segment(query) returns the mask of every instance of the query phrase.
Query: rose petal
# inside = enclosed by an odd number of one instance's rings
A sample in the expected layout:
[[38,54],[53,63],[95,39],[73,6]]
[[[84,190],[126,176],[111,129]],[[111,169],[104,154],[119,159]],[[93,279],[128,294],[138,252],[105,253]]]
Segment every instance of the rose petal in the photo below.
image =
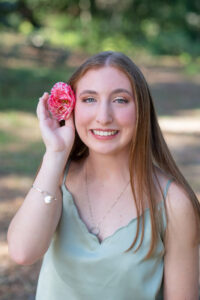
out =
[[63,82],[59,82],[55,84],[51,90],[51,92],[50,96],[48,100],[48,108],[52,115],[59,121],[68,119],[71,113],[75,106],[75,95],[70,85],[67,84]]

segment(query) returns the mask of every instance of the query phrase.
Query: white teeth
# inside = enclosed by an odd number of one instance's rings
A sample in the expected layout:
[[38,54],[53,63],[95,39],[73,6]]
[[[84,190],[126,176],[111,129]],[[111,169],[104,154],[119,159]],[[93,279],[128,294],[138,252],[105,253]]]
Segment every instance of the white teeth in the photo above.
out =
[[118,132],[116,131],[104,131],[92,130],[95,135],[105,136],[109,136],[114,135]]

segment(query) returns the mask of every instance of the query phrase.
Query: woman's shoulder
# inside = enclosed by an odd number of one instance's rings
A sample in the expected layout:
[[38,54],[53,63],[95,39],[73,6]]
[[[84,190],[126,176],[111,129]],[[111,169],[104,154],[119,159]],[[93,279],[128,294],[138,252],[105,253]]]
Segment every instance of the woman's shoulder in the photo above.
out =
[[195,229],[195,210],[191,199],[192,195],[190,196],[183,187],[182,187],[177,183],[174,181],[170,186],[166,200],[166,206],[168,218],[170,223],[171,223],[172,227],[176,226],[177,228],[180,227],[180,230],[184,232],[188,232],[188,229],[192,231],[194,227]]
[[192,195],[190,196],[182,186],[180,186],[175,180],[171,182],[169,187],[165,202],[166,213],[168,222],[167,225],[167,231],[169,236],[174,236],[174,239],[179,238],[181,243],[186,243],[193,244],[197,239],[198,232],[199,230],[197,224],[197,220],[195,212],[195,208],[192,201]]
[[165,172],[158,168],[156,170],[156,177],[158,181],[157,186],[159,185],[163,193],[167,190],[166,198],[165,199],[166,205],[169,211],[174,210],[176,211],[185,210],[187,211],[190,208],[192,208],[191,200],[189,195],[183,187],[179,184],[178,184],[176,180],[171,177],[170,177],[164,173]]
[[174,236],[174,241],[176,238],[180,238],[180,242],[185,243],[187,242],[191,244],[197,240],[198,231],[199,231],[196,220],[197,220],[193,203],[192,196],[187,193],[185,188],[178,184],[175,179],[173,180],[171,179],[160,170],[158,172],[159,176],[158,176],[160,184],[165,191],[167,184],[168,188],[165,200],[165,207],[167,219],[167,236]]

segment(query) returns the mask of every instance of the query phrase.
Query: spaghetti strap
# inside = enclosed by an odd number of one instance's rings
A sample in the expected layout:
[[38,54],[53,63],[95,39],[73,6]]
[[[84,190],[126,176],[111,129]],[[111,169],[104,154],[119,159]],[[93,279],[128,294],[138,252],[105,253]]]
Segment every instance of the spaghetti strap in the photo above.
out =
[[161,239],[164,241],[164,239],[167,223],[167,215],[165,202],[170,185],[173,181],[173,179],[169,179],[167,182],[165,187],[163,191],[163,200],[164,201],[160,202],[164,204],[162,209],[160,209],[160,206],[158,211],[159,213],[159,222]]
[[69,159],[66,164],[66,168],[65,168],[63,180],[62,185],[65,185],[67,175],[69,168],[70,162],[71,164],[71,159]]
[[164,190],[163,197],[165,201],[166,199],[169,187],[173,180],[174,179],[169,179],[167,182],[166,186]]

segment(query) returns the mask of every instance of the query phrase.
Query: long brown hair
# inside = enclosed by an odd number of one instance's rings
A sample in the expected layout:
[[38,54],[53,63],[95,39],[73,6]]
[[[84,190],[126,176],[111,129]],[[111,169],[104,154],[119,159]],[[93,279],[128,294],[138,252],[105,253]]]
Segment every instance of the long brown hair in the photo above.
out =
[[[139,236],[140,221],[142,224],[142,232],[140,241],[136,251],[140,248],[144,237],[144,226],[145,222],[144,213],[144,195],[148,195],[148,204],[151,220],[151,243],[146,258],[150,257],[157,243],[159,230],[159,220],[156,203],[155,199],[158,191],[155,184],[155,178],[161,191],[161,188],[158,179],[156,176],[155,166],[163,170],[168,177],[173,179],[178,185],[182,187],[187,194],[193,206],[198,226],[200,218],[200,205],[197,198],[184,177],[181,173],[176,165],[165,141],[159,126],[150,91],[147,83],[140,69],[134,64],[132,60],[125,55],[119,52],[105,51],[91,57],[80,66],[71,77],[68,82],[75,91],[77,83],[82,76],[89,70],[93,68],[97,69],[106,66],[112,66],[124,72],[128,77],[131,83],[135,99],[137,115],[136,122],[136,129],[135,134],[132,138],[129,161],[129,167],[131,187],[135,202],[137,213],[137,230],[132,244],[127,251],[133,248]],[[87,156],[89,152],[87,147],[81,140],[76,132],[74,144],[70,156],[71,160],[78,160]],[[136,195],[133,183],[133,179],[139,183],[137,195]],[[133,177],[133,167],[134,166],[135,174]]]

